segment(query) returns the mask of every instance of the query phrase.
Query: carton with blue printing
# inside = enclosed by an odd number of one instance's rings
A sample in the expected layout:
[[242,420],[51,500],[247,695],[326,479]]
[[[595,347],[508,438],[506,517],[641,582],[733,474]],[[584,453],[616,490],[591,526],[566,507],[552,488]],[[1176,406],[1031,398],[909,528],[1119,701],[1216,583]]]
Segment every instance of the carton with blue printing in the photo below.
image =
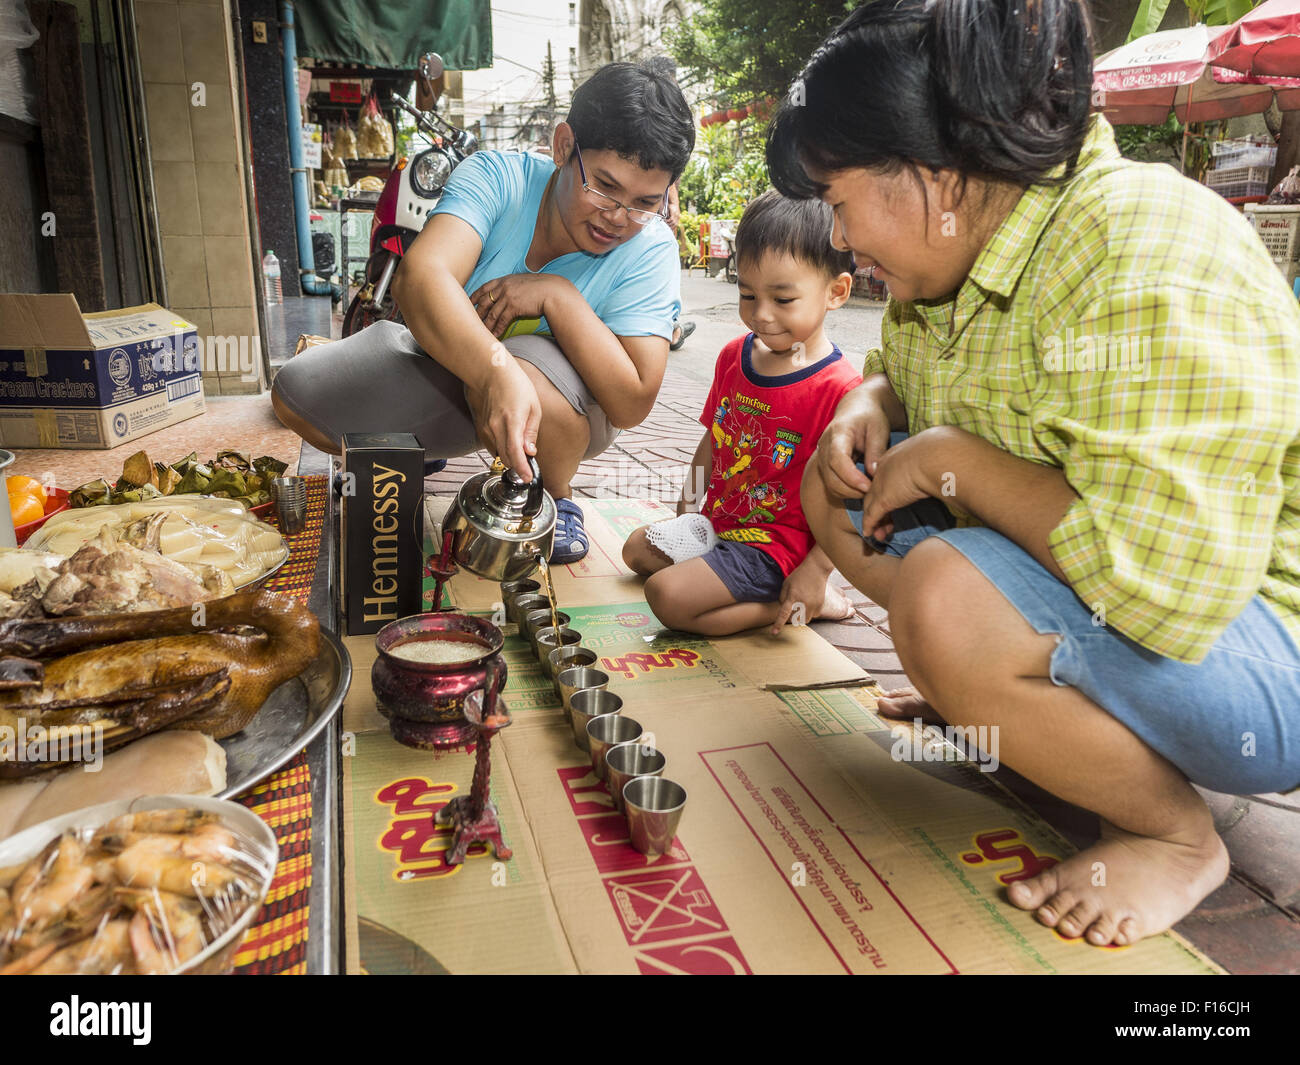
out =
[[83,315],[73,295],[66,294],[0,294],[0,445],[11,448],[108,449],[203,413],[201,346],[196,327],[157,303]]

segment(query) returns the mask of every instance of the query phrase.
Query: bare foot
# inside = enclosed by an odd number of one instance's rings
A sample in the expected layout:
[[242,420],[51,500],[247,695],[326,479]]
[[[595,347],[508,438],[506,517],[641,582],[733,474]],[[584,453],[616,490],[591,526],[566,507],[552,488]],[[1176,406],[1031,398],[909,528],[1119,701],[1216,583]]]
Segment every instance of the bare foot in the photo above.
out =
[[1091,945],[1130,945],[1145,937],[1165,931],[1182,918],[1225,879],[1230,868],[1226,847],[1211,827],[1189,839],[1170,840],[1139,836],[1124,831],[1102,820],[1102,841],[1031,879],[1014,883],[1008,889],[1009,900],[1020,909],[1036,911],[1037,920],[1070,939],[1085,935]]
[[945,724],[944,719],[912,686],[893,690],[878,698],[876,708],[882,716],[910,720],[917,718],[928,724]]
[[847,620],[855,616],[856,612],[850,600],[842,591],[828,584],[826,588],[822,604],[815,617],[816,620],[829,620],[840,621]]

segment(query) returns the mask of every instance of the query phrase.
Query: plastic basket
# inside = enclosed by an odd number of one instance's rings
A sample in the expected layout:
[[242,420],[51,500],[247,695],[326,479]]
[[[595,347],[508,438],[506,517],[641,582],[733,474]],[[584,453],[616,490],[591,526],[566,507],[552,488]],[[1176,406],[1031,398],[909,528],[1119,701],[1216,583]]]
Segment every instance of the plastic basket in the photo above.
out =
[[1269,189],[1269,179],[1272,167],[1261,166],[1259,167],[1236,167],[1215,169],[1207,172],[1205,178],[1206,186],[1227,198],[1233,198],[1255,196],[1267,196]]
[[1300,258],[1300,206],[1278,205],[1245,205],[1246,218],[1251,222],[1274,262],[1283,265],[1292,263]]
[[1272,167],[1276,164],[1277,147],[1269,142],[1247,138],[1243,139],[1238,138],[1216,142],[1211,146],[1215,169],[1228,169],[1234,167]]

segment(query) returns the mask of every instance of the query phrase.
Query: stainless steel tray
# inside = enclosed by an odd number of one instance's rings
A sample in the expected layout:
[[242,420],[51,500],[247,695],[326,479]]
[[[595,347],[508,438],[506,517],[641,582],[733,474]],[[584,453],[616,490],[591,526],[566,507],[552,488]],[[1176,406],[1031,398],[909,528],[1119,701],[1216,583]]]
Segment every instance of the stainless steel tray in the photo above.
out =
[[227,787],[218,797],[229,798],[260,782],[285,764],[316,737],[340,709],[351,682],[352,668],[349,654],[336,636],[322,629],[320,652],[302,673],[281,685],[267,699],[259,713],[242,732],[219,742],[227,756]]

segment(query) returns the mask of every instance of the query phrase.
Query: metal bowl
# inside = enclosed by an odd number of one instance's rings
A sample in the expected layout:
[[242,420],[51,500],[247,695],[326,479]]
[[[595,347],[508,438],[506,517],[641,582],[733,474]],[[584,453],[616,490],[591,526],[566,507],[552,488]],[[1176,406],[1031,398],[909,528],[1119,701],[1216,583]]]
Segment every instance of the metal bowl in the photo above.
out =
[[154,809],[195,808],[218,814],[222,825],[234,833],[256,876],[254,893],[250,903],[235,922],[201,952],[172,974],[217,974],[231,971],[236,954],[246,932],[261,910],[276,870],[279,854],[275,835],[262,819],[238,803],[206,797],[168,795],[113,801],[65,814],[30,827],[0,843],[0,869],[16,865],[32,859],[56,837],[69,830],[93,830],[120,815]]
[[[441,612],[414,615],[389,623],[380,630],[375,639],[378,656],[371,670],[371,684],[381,711],[392,723],[398,718],[427,723],[453,723],[463,720],[462,704],[465,696],[475,689],[494,684],[498,691],[505,683],[506,665],[500,654],[505,639],[500,629],[485,619],[459,613]],[[398,645],[423,638],[452,639],[479,646],[480,652],[473,658],[451,663],[421,662],[391,654]]]

